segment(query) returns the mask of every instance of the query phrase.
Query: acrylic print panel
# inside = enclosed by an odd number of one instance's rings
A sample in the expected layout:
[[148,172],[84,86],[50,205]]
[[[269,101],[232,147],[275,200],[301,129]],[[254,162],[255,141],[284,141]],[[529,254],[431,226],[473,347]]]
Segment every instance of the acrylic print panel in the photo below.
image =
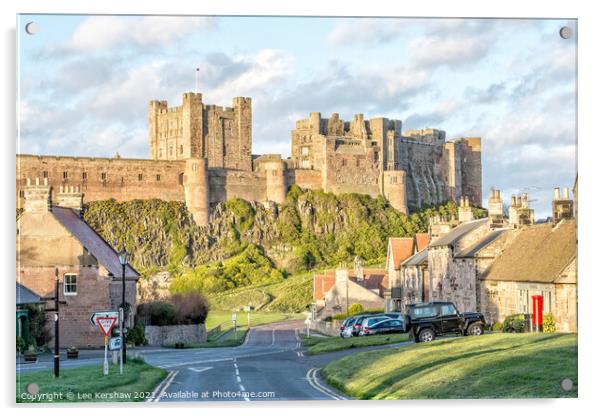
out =
[[[116,401],[227,401],[577,397],[577,309],[576,20],[515,19],[93,16],[83,15],[19,15],[18,19],[17,276],[17,402],[28,403]],[[118,316],[122,306],[125,314],[106,340],[91,316]]]

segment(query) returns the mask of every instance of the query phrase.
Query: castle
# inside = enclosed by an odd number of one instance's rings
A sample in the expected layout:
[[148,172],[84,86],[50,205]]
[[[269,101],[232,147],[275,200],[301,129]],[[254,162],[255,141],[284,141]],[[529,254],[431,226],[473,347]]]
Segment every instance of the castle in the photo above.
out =
[[149,105],[149,129],[150,159],[141,159],[84,157],[17,155],[17,203],[22,208],[24,201],[24,189],[28,178],[42,178],[53,188],[78,189],[85,201],[101,200],[113,198],[119,201],[156,198],[166,200],[184,201],[198,225],[208,224],[211,204],[234,198],[263,202],[270,201],[282,204],[290,185],[336,193],[358,193],[384,197],[399,211],[407,213],[409,209],[465,198],[472,205],[482,205],[481,139],[476,137],[445,141],[445,131],[429,129],[401,132],[402,121],[383,118],[364,119],[363,114],[356,114],[352,121],[343,121],[336,112],[329,119],[322,118],[320,113],[310,113],[309,118],[297,121],[293,131],[291,157],[286,159],[276,154],[252,155],[252,108],[251,97],[234,97],[232,108],[203,104],[202,93],[183,93],[182,105],[170,108],[166,101],[151,101]]

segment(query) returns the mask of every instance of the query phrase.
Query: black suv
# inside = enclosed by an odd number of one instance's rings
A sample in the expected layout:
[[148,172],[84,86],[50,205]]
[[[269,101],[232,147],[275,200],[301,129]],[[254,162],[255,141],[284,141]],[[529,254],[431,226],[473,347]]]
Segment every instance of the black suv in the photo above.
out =
[[407,306],[407,316],[406,320],[410,336],[417,342],[425,342],[432,341],[436,336],[444,334],[453,333],[464,335],[479,335],[483,334],[485,323],[484,317],[481,313],[471,312],[459,313],[452,302],[432,302],[428,303],[411,304]]

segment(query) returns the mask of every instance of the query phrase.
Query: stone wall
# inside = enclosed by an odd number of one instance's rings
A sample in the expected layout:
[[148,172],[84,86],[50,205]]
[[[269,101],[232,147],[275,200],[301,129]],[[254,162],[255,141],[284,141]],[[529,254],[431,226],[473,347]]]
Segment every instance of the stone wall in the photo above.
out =
[[148,345],[155,346],[172,346],[177,342],[181,342],[191,344],[197,344],[207,342],[207,334],[205,324],[199,324],[197,325],[179,325],[157,326],[145,326],[145,336],[148,342]]

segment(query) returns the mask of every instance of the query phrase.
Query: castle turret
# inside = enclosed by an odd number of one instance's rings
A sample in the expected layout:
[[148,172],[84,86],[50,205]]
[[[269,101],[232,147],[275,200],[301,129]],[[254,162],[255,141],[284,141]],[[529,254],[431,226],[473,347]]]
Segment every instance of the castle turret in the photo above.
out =
[[408,215],[408,211],[406,199],[406,189],[405,182],[406,172],[402,170],[391,170],[383,172],[383,188],[384,196],[394,208],[403,213]]
[[321,113],[319,112],[310,112],[309,117],[309,128],[312,134],[320,134],[321,132]]
[[34,183],[28,177],[26,184],[22,189],[24,196],[24,210],[27,212],[48,212],[51,208],[51,189],[48,183],[48,179],[44,178],[42,182],[37,176]]
[[209,190],[208,177],[207,160],[203,158],[191,158],[186,161],[184,179],[184,184],[185,202],[188,209],[197,225],[207,225],[209,222]]
[[460,204],[458,208],[458,218],[460,223],[464,222],[473,221],[474,217],[468,196],[462,196],[460,199]]
[[73,209],[79,213],[81,213],[83,205],[83,194],[80,190],[80,186],[60,186],[57,196],[55,201],[57,206]]
[[285,201],[287,188],[286,184],[285,169],[284,163],[280,158],[279,160],[267,161],[263,163],[266,175],[266,196],[267,200],[275,202],[279,204],[283,203]]

